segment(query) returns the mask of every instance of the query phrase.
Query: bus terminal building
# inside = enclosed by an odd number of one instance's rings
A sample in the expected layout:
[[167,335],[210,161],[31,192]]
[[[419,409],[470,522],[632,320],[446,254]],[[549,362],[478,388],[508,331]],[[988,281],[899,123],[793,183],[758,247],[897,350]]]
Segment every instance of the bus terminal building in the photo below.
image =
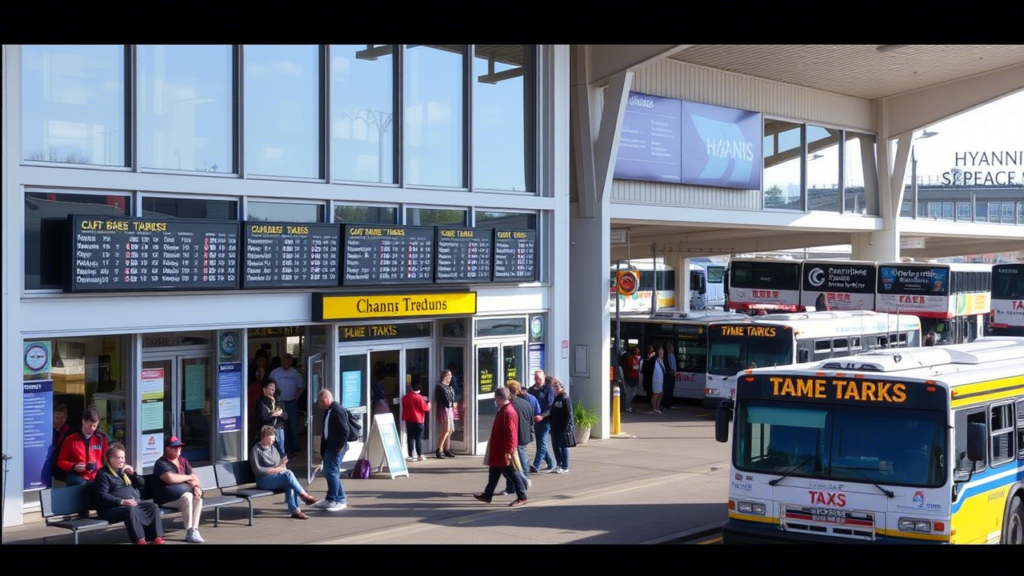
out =
[[[417,382],[432,399],[441,370],[451,370],[459,409],[451,449],[462,454],[483,454],[494,414],[494,389],[511,379],[529,384],[539,368],[567,383],[573,398],[602,416],[594,437],[609,437],[611,339],[608,270],[619,259],[657,255],[684,271],[690,255],[721,255],[851,243],[853,260],[899,260],[901,238],[926,238],[903,255],[926,257],[1018,250],[1024,242],[1024,159],[998,169],[1018,175],[992,185],[905,186],[915,140],[926,126],[1024,89],[1024,47],[977,47],[984,59],[963,47],[912,46],[890,51],[871,46],[347,45],[271,46],[227,45],[4,45],[3,50],[3,453],[11,456],[4,486],[4,527],[23,523],[23,513],[38,513],[38,489],[47,485],[53,409],[65,405],[73,432],[85,407],[96,406],[107,438],[125,443],[128,460],[149,472],[167,437],[183,438],[195,465],[245,458],[258,425],[249,406],[262,390],[252,385],[258,358],[293,357],[308,390],[295,398],[303,417],[296,425],[307,472],[317,464],[315,392],[324,388],[364,420],[364,441],[373,415],[389,412],[400,422],[400,398]],[[688,274],[677,274],[677,301],[686,306]],[[427,450],[436,450],[438,429],[432,422],[426,429]],[[345,458],[358,458],[359,442]]]

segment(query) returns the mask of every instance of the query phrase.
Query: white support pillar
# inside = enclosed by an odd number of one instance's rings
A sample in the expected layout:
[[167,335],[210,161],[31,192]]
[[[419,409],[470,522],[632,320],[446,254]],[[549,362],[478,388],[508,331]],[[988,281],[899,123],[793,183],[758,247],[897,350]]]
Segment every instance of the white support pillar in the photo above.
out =
[[689,271],[690,259],[680,255],[673,264],[676,271],[675,284],[675,288],[677,308],[683,312],[688,313],[691,309],[691,292],[694,288],[690,283],[690,275]]

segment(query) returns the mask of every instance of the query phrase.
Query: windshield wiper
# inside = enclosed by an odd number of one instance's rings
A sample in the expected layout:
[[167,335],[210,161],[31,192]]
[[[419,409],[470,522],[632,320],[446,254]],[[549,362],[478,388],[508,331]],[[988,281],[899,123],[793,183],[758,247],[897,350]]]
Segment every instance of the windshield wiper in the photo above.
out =
[[807,463],[815,459],[815,456],[810,456],[795,466],[791,468],[778,478],[772,480],[767,483],[771,486],[775,486],[783,479]]
[[864,479],[875,486],[885,494],[890,499],[894,498],[894,492],[886,489],[882,487],[869,478],[866,474],[859,471],[862,470],[874,470],[871,468],[851,467],[839,466],[833,466],[830,468],[848,470],[854,470]]

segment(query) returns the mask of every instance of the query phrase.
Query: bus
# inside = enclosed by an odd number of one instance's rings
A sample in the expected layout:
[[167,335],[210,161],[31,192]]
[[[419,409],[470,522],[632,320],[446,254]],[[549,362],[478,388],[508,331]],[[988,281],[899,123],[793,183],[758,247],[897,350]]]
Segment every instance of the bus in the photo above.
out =
[[835,260],[803,260],[801,264],[801,287],[800,302],[805,310],[866,310],[870,311],[875,309],[875,284],[877,272],[877,263],[865,261]]
[[[622,316],[619,322],[622,348],[620,354],[637,346],[643,356],[647,345],[661,347],[667,343],[672,343],[675,350],[678,370],[675,374],[675,386],[673,398],[679,398],[703,400],[706,383],[706,375],[708,344],[707,337],[709,327],[713,322],[736,321],[746,317],[741,314],[723,311],[703,311],[684,313],[677,311],[661,311],[652,316],[634,314]],[[612,339],[616,339],[616,323],[613,316],[611,331]],[[612,361],[615,366],[619,366],[619,356],[612,350]],[[642,386],[638,389],[638,396],[646,396]]]
[[1024,263],[1011,263],[1009,264],[997,264],[992,267],[992,298],[989,328],[991,333],[1006,335],[1024,336]]
[[875,310],[881,312],[917,315],[921,320],[924,334],[934,333],[935,345],[971,342],[984,334],[984,322],[991,309],[991,265],[983,264],[916,262],[896,262],[892,263],[879,263],[875,301]]
[[738,321],[717,323],[711,327],[709,334],[709,355],[704,405],[712,408],[735,394],[737,375],[748,369],[785,366],[830,358],[844,357],[879,348],[895,348],[918,347],[922,344],[920,320],[915,316],[878,313],[870,311],[815,311],[800,313],[786,313],[744,318]]
[[726,299],[728,309],[747,312],[766,311],[805,311],[800,299],[800,261],[787,259],[749,258],[735,258],[730,261],[727,273]]
[[[657,309],[676,309],[675,286],[676,278],[674,269],[659,260],[656,272],[650,259],[630,261],[630,265],[620,267],[618,271],[632,270],[638,273],[640,282],[634,294],[627,296],[618,294],[615,286],[616,266],[610,266],[611,289],[610,294],[613,299],[618,295],[620,312],[650,312],[654,294],[655,276],[657,276],[657,289],[658,304]],[[690,310],[704,310],[716,305],[724,308],[724,292],[722,282],[724,266],[713,266],[708,271],[708,265],[690,263]],[[708,279],[710,273],[714,273],[718,281],[711,283]]]
[[985,543],[1022,544],[1022,502],[1024,498],[1024,338],[986,336],[973,343],[903,350],[884,350],[808,365],[754,370],[741,377],[735,400],[724,401],[716,413],[716,440],[727,443],[732,429],[727,521],[723,529],[723,543],[899,543],[944,544]]

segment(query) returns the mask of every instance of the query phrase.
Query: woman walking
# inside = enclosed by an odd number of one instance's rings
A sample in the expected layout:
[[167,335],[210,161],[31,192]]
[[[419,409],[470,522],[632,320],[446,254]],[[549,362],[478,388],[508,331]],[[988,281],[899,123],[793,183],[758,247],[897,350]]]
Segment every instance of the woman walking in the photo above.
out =
[[451,437],[454,431],[454,411],[457,407],[455,400],[455,392],[451,385],[452,375],[451,370],[444,370],[436,387],[434,396],[437,403],[437,415],[440,436],[435,456],[440,459],[449,458],[456,456],[450,451]]
[[574,414],[571,401],[560,380],[554,379],[552,383],[555,394],[555,398],[552,404],[550,415],[551,425],[551,438],[557,465],[555,474],[564,474],[569,472],[569,448],[566,435],[574,434]]

